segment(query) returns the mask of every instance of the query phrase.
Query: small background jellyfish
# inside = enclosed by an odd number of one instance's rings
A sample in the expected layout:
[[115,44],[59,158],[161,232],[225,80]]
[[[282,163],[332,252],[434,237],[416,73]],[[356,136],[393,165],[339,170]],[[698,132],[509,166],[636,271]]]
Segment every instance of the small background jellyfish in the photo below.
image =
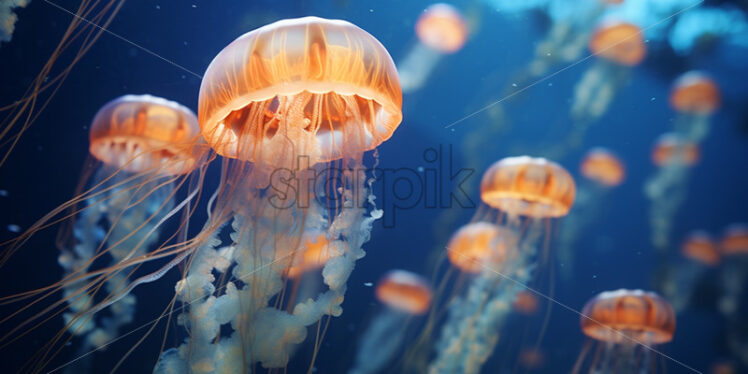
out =
[[569,214],[562,222],[556,251],[561,271],[561,276],[567,280],[571,278],[575,265],[575,254],[579,247],[588,248],[579,243],[580,238],[599,215],[603,213],[600,208],[604,203],[607,195],[612,188],[620,185],[624,181],[626,174],[625,167],[620,158],[605,148],[594,148],[586,153],[580,165],[580,171],[584,179],[579,185],[575,203]]
[[416,33],[418,40],[406,56],[398,65],[398,69],[403,90],[406,93],[417,90],[422,87],[431,74],[443,55],[455,53],[461,49],[467,40],[469,29],[461,13],[451,5],[440,3],[430,5],[419,17],[416,24]]
[[690,306],[700,283],[708,273],[708,270],[713,269],[720,264],[721,258],[719,247],[707,232],[699,230],[691,232],[681,244],[680,256],[676,259],[669,261],[668,266],[658,271],[658,277],[665,278],[660,286],[662,293],[671,303],[676,313],[680,313]]
[[385,309],[377,314],[364,332],[359,343],[354,365],[348,374],[364,374],[381,372],[394,357],[403,344],[411,317],[425,314],[431,306],[432,292],[431,287],[427,281],[416,274],[402,270],[393,270],[385,275],[378,285],[376,291],[376,298],[385,305]]
[[581,324],[582,332],[593,340],[584,347],[572,372],[577,373],[583,372],[598,373],[647,373],[656,372],[658,364],[651,347],[672,341],[676,326],[675,314],[669,303],[657,294],[640,290],[619,289],[621,290],[602,292],[586,303],[582,311]]
[[[458,231],[448,245],[447,250],[451,262],[464,271],[478,274],[469,280],[465,291],[448,302],[448,314],[435,344],[436,356],[429,366],[429,373],[449,373],[454,372],[477,373],[493,351],[498,341],[503,323],[511,312],[513,304],[524,285],[531,283],[540,256],[546,257],[548,253],[541,253],[539,244],[547,227],[548,219],[560,217],[567,214],[575,198],[575,184],[570,174],[558,164],[543,159],[524,156],[506,158],[498,161],[485,172],[481,184],[481,199],[485,205],[477,212],[473,223]],[[546,234],[545,250],[549,239]]]
[[748,48],[748,22],[743,12],[729,5],[719,7],[712,7],[704,6],[689,10],[680,15],[668,34],[668,41],[673,50],[680,55],[685,56],[705,50],[713,43],[722,40],[735,47]]
[[673,217],[686,197],[689,168],[699,160],[699,145],[709,132],[709,117],[719,107],[720,101],[719,90],[715,82],[700,72],[688,72],[676,80],[670,95],[670,106],[678,112],[675,133],[663,135],[658,141],[653,152],[653,161],[658,167],[657,173],[645,182],[645,194],[650,201],[650,210],[649,214],[652,243],[661,254],[668,246]]
[[[371,35],[349,22],[309,17],[277,21],[238,37],[216,56],[203,76],[198,112],[203,136],[215,152],[223,156],[222,175],[209,218],[190,250],[193,254],[183,278],[176,285],[177,299],[186,305],[177,322],[191,333],[180,346],[162,352],[154,373],[180,373],[247,372],[258,364],[268,369],[285,367],[298,344],[306,339],[308,326],[318,325],[310,371],[322,338],[320,332],[324,319],[341,315],[347,280],[357,259],[364,256],[362,245],[368,241],[372,224],[383,213],[373,208],[372,179],[363,172],[363,154],[387,140],[400,124],[402,95],[394,63],[385,48]],[[330,254],[320,272],[326,289],[313,297],[296,301],[287,294],[283,278],[295,264],[310,232],[323,239]]]
[[[22,301],[33,295],[40,297],[19,308],[25,310],[58,291],[62,291],[62,298],[44,310],[62,314],[66,331],[81,338],[77,353],[83,358],[65,369],[73,372],[88,371],[90,350],[102,349],[119,335],[120,328],[133,320],[136,304],[135,297],[129,293],[135,286],[158,279],[164,271],[149,273],[138,270],[143,263],[153,258],[163,257],[167,243],[178,240],[177,234],[185,228],[180,227],[164,239],[161,234],[169,219],[190,213],[188,204],[195,199],[197,189],[180,201],[178,191],[189,187],[192,172],[201,166],[207,149],[202,141],[196,116],[187,108],[177,103],[149,95],[126,95],[109,102],[97,112],[90,128],[90,153],[96,164],[94,170],[85,173],[81,183],[85,190],[38,222],[18,239],[17,246],[4,253],[3,262],[30,236],[50,223],[59,215],[72,218],[69,230],[63,226],[58,244],[60,251],[58,262],[64,270],[63,280],[54,285],[6,299]],[[52,341],[42,348],[43,355],[33,365],[41,369],[56,353],[57,345],[72,340],[59,333]],[[29,325],[42,315],[15,325],[3,340],[25,327],[37,328],[41,325]]]

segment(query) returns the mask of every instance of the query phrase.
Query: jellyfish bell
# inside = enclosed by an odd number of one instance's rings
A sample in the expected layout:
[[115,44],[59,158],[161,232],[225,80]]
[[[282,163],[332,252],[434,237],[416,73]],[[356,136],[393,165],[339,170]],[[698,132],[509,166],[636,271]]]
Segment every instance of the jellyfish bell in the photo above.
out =
[[675,82],[670,94],[670,104],[676,111],[684,113],[702,115],[707,115],[712,113],[718,109],[721,103],[721,99],[720,90],[716,82],[705,73],[697,71],[690,71],[680,76]]
[[191,110],[178,103],[150,95],[125,95],[109,102],[97,112],[92,122],[89,135],[90,141],[90,153],[105,164],[131,172],[140,172],[157,169],[159,173],[170,175],[184,174],[193,170],[207,151],[207,147],[203,145],[197,118]]
[[721,252],[725,255],[729,255],[748,254],[748,225],[744,224],[733,224],[726,229],[723,234],[720,243]]
[[405,57],[398,63],[397,68],[400,74],[403,91],[407,93],[418,90],[424,85],[439,62],[445,54],[453,54],[461,50],[467,40],[469,30],[466,22],[461,12],[453,6],[442,3],[438,3],[430,6],[423,11],[417,20],[415,30],[419,41],[407,53]]
[[603,148],[594,148],[586,154],[582,162],[580,170],[583,176],[604,186],[612,187],[620,185],[623,181],[625,177],[625,168],[620,159],[611,152]]
[[222,156],[280,167],[294,167],[298,157],[307,157],[312,164],[359,155],[389,139],[402,120],[402,94],[396,69],[389,54],[379,41],[360,28],[346,21],[305,17],[275,22],[243,35],[222,50],[209,65],[201,84],[198,113],[203,135],[214,150]]
[[698,144],[689,141],[683,137],[675,133],[666,133],[658,138],[652,152],[652,159],[654,164],[661,167],[671,163],[679,165],[690,166],[694,165],[700,160],[700,150]]
[[482,201],[486,204],[501,211],[505,212],[510,216],[523,216],[535,218],[553,218],[563,216],[567,214],[574,200],[576,190],[574,181],[570,174],[562,167],[554,162],[541,158],[534,158],[527,156],[505,158],[494,163],[483,175],[480,188]]
[[582,369],[585,364],[589,366],[589,372],[603,373],[626,372],[653,372],[657,366],[653,360],[650,346],[663,344],[671,341],[675,332],[676,326],[675,312],[669,302],[656,293],[639,290],[620,289],[615,291],[608,291],[600,293],[587,302],[582,310],[580,321],[582,332],[598,344],[590,361],[585,363],[589,349],[582,350],[572,373],[587,372],[587,369]]
[[475,222],[461,227],[451,238],[447,247],[447,255],[450,262],[463,272],[475,274],[479,273],[486,268],[494,269],[500,266],[506,257],[507,248],[516,245],[517,238],[514,233],[503,227],[485,222]]
[[537,296],[533,293],[529,291],[520,291],[517,295],[515,300],[513,304],[513,308],[518,312],[525,315],[530,315],[534,314],[537,310],[539,302]]
[[633,24],[616,20],[607,20],[600,24],[596,29],[590,39],[589,46],[590,51],[598,57],[626,66],[631,66],[638,65],[644,58],[646,54],[646,48],[641,29],[637,26]]
[[386,274],[379,283],[376,289],[376,295],[377,299],[391,308],[412,315],[422,315],[426,313],[431,305],[432,295],[431,287],[427,281],[418,275],[404,270],[393,270]]
[[681,246],[681,253],[686,257],[707,266],[714,266],[718,264],[721,259],[719,250],[716,244],[709,234],[703,231],[694,231],[688,235],[688,236]]
[[416,24],[416,33],[421,43],[433,49],[443,53],[453,53],[461,49],[467,40],[468,30],[466,23],[461,13],[451,5],[443,3],[437,3],[431,5],[420,15]]
[[581,326],[584,334],[599,341],[621,343],[625,341],[648,344],[662,344],[672,340],[676,326],[675,312],[668,302],[656,293],[639,290],[619,289],[621,290],[602,292],[586,303],[582,311]]

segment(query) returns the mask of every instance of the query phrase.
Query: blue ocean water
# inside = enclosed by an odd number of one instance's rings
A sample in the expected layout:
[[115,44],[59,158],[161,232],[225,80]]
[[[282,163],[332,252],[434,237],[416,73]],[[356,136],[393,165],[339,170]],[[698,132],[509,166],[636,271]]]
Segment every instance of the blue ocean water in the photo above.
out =
[[[360,335],[381,307],[375,298],[373,285],[389,270],[399,268],[430,276],[433,253],[444,249],[450,234],[473,217],[479,204],[479,178],[488,165],[501,158],[526,154],[541,156],[565,139],[573,124],[569,114],[575,85],[596,62],[593,58],[556,66],[517,95],[506,96],[517,74],[532,58],[536,45],[550,29],[553,21],[540,9],[513,14],[490,2],[454,1],[470,25],[470,37],[461,51],[441,57],[422,89],[403,95],[403,122],[390,140],[378,147],[378,166],[387,171],[374,185],[378,203],[385,208],[385,217],[374,225],[371,241],[364,246],[367,253],[350,276],[342,315],[331,320],[313,366],[317,373],[344,373],[351,367]],[[690,171],[686,197],[673,220],[668,251],[676,252],[682,239],[693,229],[705,229],[717,237],[728,224],[748,221],[748,135],[746,47],[717,38],[685,57],[674,52],[666,40],[653,38],[647,45],[649,54],[640,66],[633,67],[605,114],[591,124],[580,146],[553,160],[581,179],[578,166],[587,150],[598,145],[614,150],[626,163],[626,181],[606,195],[592,224],[584,229],[574,245],[576,262],[571,278],[561,278],[558,262],[552,259],[540,267],[533,287],[556,302],[541,298],[539,311],[530,316],[511,316],[482,372],[569,373],[588,339],[580,332],[578,310],[598,292],[622,288],[654,290],[658,258],[650,242],[649,203],[644,192],[645,181],[657,171],[649,156],[656,137],[673,129],[676,113],[667,105],[671,84],[684,70],[701,69],[711,74],[722,90],[722,106],[710,119],[710,132],[701,145],[701,161]],[[11,224],[24,230],[56,206],[72,197],[88,158],[88,127],[95,112],[105,103],[124,94],[152,94],[180,102],[196,111],[202,74],[216,54],[239,35],[277,20],[311,15],[350,21],[373,35],[386,47],[395,62],[401,61],[418,42],[413,30],[417,17],[430,3],[422,1],[238,1],[126,1],[106,31],[79,62],[0,168],[0,240],[15,238]],[[78,2],[35,0],[19,11],[13,41],[0,44],[0,106],[19,100],[54,48],[73,17],[60,8],[76,11]],[[671,373],[690,372],[686,365],[704,373],[720,359],[740,364],[725,342],[728,325],[715,308],[716,286],[701,293],[701,300],[679,314],[674,340],[652,355]],[[103,351],[95,353],[92,372],[106,372],[132,347],[137,347],[118,370],[127,373],[151,372],[163,347],[176,347],[180,340],[173,328],[165,336],[163,323],[141,344],[136,344],[149,328],[134,330],[159,317],[171,299],[180,276],[176,268],[159,281],[137,288],[138,310],[127,334]],[[46,286],[60,279],[54,227],[38,233],[0,269],[0,297]],[[55,315],[43,326],[0,348],[0,372],[29,371],[23,365],[64,323]],[[521,351],[537,346],[545,360],[539,368],[529,371],[517,362]],[[306,372],[313,347],[308,338],[288,367],[289,372]],[[396,169],[410,170],[401,175],[420,176],[422,190],[415,195],[396,180]],[[75,358],[75,350],[66,346],[44,373]],[[702,6],[732,6],[745,14],[745,3],[707,0]],[[204,189],[211,191],[217,187],[219,170],[209,169]],[[462,186],[448,177],[464,167],[469,172]],[[553,222],[548,234],[555,239],[563,228],[563,219]],[[17,305],[0,305],[2,317],[12,314]],[[440,176],[435,184],[426,179],[426,170],[435,170]],[[426,203],[431,193],[444,200],[434,206]],[[401,362],[396,361],[388,372],[398,372]],[[0,331],[9,331],[14,326],[1,325]],[[71,60],[67,56],[55,72]],[[477,134],[480,142],[466,141]]]

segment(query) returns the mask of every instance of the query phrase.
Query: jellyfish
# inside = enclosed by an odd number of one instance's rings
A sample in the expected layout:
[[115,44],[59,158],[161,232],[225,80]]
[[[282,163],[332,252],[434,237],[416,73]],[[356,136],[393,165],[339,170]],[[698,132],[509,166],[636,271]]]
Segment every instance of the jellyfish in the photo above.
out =
[[462,15],[457,9],[450,5],[442,3],[430,5],[419,17],[416,24],[416,33],[419,40],[398,66],[403,91],[407,93],[415,91],[421,88],[441,59],[446,54],[456,53],[462,48],[468,38],[468,28]]
[[[208,67],[201,84],[198,115],[203,136],[214,151],[223,157],[221,181],[211,205],[210,216],[200,233],[193,240],[191,260],[182,279],[175,286],[177,299],[185,305],[176,321],[190,333],[178,347],[163,351],[153,372],[158,373],[193,373],[250,372],[253,367],[280,368],[286,366],[295,348],[307,338],[307,328],[341,314],[347,280],[357,260],[365,255],[361,245],[368,241],[373,221],[383,214],[375,208],[371,188],[372,178],[364,170],[363,154],[389,139],[401,121],[401,90],[395,65],[386,49],[369,33],[346,21],[307,17],[278,21],[242,35],[220,51]],[[304,249],[304,234],[313,231],[323,235],[330,256],[319,271],[325,287],[317,296],[295,301],[286,295],[283,277]],[[314,343],[316,353],[322,337],[318,335]]]
[[626,174],[625,166],[623,162],[618,156],[608,149],[597,147],[590,150],[586,153],[580,166],[580,173],[584,178],[578,190],[577,197],[573,208],[562,224],[562,229],[559,234],[557,254],[562,277],[569,279],[573,274],[575,262],[574,255],[578,239],[601,214],[600,209],[611,189],[620,185],[624,181]]
[[[473,274],[465,292],[449,301],[448,314],[435,344],[436,356],[427,369],[431,373],[477,373],[491,354],[498,341],[502,325],[512,310],[512,306],[518,295],[532,279],[540,256],[544,255],[538,247],[549,219],[565,216],[571,207],[575,194],[575,184],[570,174],[561,166],[545,159],[523,156],[506,158],[496,162],[484,173],[481,183],[481,199],[484,205],[474,218],[475,222],[458,230],[448,244],[448,255],[453,264],[469,274]],[[473,259],[471,266],[463,261]]]
[[748,281],[748,225],[744,223],[737,223],[729,226],[724,230],[720,243],[723,261],[720,273],[721,294],[718,303],[718,311],[726,318],[727,334],[727,345],[731,353],[742,362],[742,365],[748,365],[748,323],[744,317],[748,311],[748,303],[746,299],[748,292],[746,285]]
[[[96,162],[95,170],[84,174],[82,184],[88,184],[86,190],[48,216],[37,222],[21,239],[26,238],[51,222],[58,212],[67,210],[72,218],[68,229],[64,227],[58,244],[60,251],[58,262],[64,271],[64,277],[59,283],[29,294],[41,297],[20,308],[25,310],[53,292],[62,291],[62,300],[53,304],[47,311],[60,310],[67,331],[81,341],[77,352],[83,357],[73,371],[86,371],[81,366],[89,365],[86,353],[93,349],[104,349],[109,342],[119,336],[121,327],[132,322],[136,307],[136,298],[129,292],[137,285],[158,279],[162,273],[142,274],[138,267],[149,258],[163,256],[166,243],[175,238],[181,228],[164,238],[164,226],[181,212],[189,213],[189,203],[196,200],[197,190],[188,186],[192,176],[206,161],[206,147],[202,140],[196,116],[191,110],[175,102],[148,95],[125,95],[109,102],[97,112],[90,127],[90,155]],[[44,349],[52,352],[56,343],[65,339],[59,334]],[[13,331],[29,326],[35,319],[31,319],[14,326]],[[186,197],[180,198],[178,192],[183,189],[190,190]],[[3,261],[18,247],[11,247]],[[97,312],[109,310],[104,317]]]
[[535,48],[534,57],[521,74],[518,80],[513,80],[513,87],[525,87],[527,81],[540,78],[556,66],[566,63],[572,63],[581,58],[584,53],[595,24],[606,9],[621,4],[624,0],[584,0],[572,4],[562,1],[549,1],[547,10],[552,20],[552,24],[546,36]]
[[602,292],[587,302],[582,311],[581,324],[582,332],[592,340],[582,351],[572,372],[609,373],[647,373],[656,371],[657,363],[652,356],[651,347],[669,342],[673,337],[676,325],[675,313],[669,302],[656,293],[639,290],[620,289],[620,290]]
[[386,274],[380,281],[376,290],[376,298],[385,305],[386,309],[378,314],[366,329],[361,339],[353,368],[348,372],[352,374],[380,373],[384,367],[392,360],[404,341],[408,323],[411,318],[425,314],[430,307],[432,298],[432,290],[428,282],[419,275],[403,270],[393,270]]
[[580,137],[588,123],[598,120],[606,112],[616,93],[628,77],[631,67],[639,65],[646,55],[646,48],[641,29],[636,24],[610,19],[598,25],[589,40],[589,49],[596,58],[594,65],[584,73],[582,78],[575,88],[571,114],[575,122],[576,131],[580,131]]
[[676,313],[683,311],[691,302],[699,281],[703,279],[709,269],[715,268],[721,262],[721,255],[717,244],[707,232],[701,230],[697,230],[690,233],[682,243],[680,252],[681,256],[670,265],[661,271],[664,271],[665,282],[662,286],[662,292],[670,301]]
[[668,245],[673,216],[684,200],[687,192],[686,187],[690,167],[695,164],[700,155],[699,144],[708,135],[709,125],[709,117],[718,109],[720,102],[719,87],[701,72],[688,72],[676,80],[670,95],[670,106],[679,113],[676,122],[676,133],[665,135],[659,139],[653,154],[654,163],[659,167],[657,173],[648,179],[645,185],[645,193],[650,200],[650,222],[652,230],[652,243],[661,253]]

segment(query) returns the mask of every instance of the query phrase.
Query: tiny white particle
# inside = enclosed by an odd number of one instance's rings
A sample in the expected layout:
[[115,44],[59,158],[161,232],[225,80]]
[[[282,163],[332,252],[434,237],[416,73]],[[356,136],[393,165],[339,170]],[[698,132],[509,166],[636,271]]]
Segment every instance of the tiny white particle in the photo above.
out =
[[422,173],[424,170],[425,169],[421,166],[420,165],[417,169],[419,173],[420,172]]
[[649,100],[651,101],[655,101],[656,99],[657,98],[653,97]]
[[593,275],[592,278],[595,279],[597,278],[597,275]]
[[7,227],[7,230],[14,233],[17,233],[21,231],[21,227],[17,225],[13,224],[9,224]]
[[372,13],[375,11],[373,9],[369,9],[369,12]]
[[517,84],[516,83],[512,83],[513,88],[514,87],[517,87]]
[[193,8],[197,8],[197,5],[193,4],[190,6]]
[[0,190],[0,196],[5,197],[7,197],[9,193],[7,192],[9,191],[2,189],[4,190]]
[[157,10],[160,10],[161,9],[160,5],[157,5],[155,6]]
[[373,285],[373,283],[371,282],[366,282],[365,281],[364,286],[368,287],[372,287]]

